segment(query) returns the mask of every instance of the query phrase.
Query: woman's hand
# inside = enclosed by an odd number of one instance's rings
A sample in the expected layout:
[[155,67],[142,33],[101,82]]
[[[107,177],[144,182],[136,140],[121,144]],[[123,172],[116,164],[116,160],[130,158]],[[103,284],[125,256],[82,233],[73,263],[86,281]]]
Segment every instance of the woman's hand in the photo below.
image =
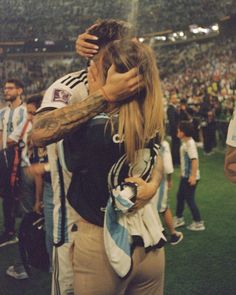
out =
[[133,207],[132,206],[132,211],[134,210],[138,210],[149,202],[155,194],[157,189],[156,184],[155,184],[152,182],[147,182],[142,179],[143,178],[137,177],[128,177],[130,178],[126,178],[125,181],[126,182],[136,183],[137,185],[137,194],[135,203]]
[[120,73],[116,72],[115,66],[114,64],[109,68],[106,83],[103,87],[105,94],[106,92],[107,99],[111,102],[122,100],[136,93],[142,89],[143,87],[142,75],[139,74],[138,69],[139,68],[133,68],[127,72],[125,73]]
[[104,78],[103,80],[101,72],[100,75],[98,69],[98,68],[95,62],[91,60],[90,65],[88,68],[88,77],[89,93],[90,95],[102,87],[105,83]]
[[99,47],[96,45],[90,42],[89,41],[89,40],[93,41],[98,39],[96,36],[88,34],[87,32],[83,33],[84,34],[79,35],[76,41],[76,45],[75,46],[77,54],[84,57],[91,58],[96,54],[98,53]]

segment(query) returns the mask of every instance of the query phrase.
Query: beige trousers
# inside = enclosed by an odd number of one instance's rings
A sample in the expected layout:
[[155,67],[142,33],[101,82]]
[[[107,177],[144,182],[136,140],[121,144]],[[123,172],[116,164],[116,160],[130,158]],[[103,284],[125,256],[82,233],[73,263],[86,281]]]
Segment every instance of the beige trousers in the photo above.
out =
[[110,265],[106,255],[103,240],[103,228],[88,223],[80,222],[78,224],[78,231],[75,235],[75,240],[73,248],[73,259],[74,279],[75,295],[162,295],[164,286],[164,272],[165,264],[164,249],[158,249],[145,253],[144,247],[136,247],[133,254],[133,267],[129,276],[125,279],[121,279],[114,271]]

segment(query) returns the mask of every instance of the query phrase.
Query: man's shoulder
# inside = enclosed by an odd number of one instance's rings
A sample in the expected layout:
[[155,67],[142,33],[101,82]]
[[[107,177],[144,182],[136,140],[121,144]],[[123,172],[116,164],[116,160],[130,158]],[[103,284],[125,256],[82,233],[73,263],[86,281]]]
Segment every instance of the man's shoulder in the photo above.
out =
[[85,69],[78,71],[69,73],[61,77],[51,84],[47,89],[59,87],[63,87],[72,89],[81,82],[83,82],[87,77],[87,71]]
[[193,138],[191,137],[186,143],[187,146],[191,147],[192,146],[196,146],[196,144]]
[[42,107],[49,106],[59,108],[63,106],[68,104],[73,96],[81,96],[78,94],[82,94],[82,97],[87,96],[87,74],[86,70],[80,70],[82,71],[73,72],[66,75],[60,78],[53,83],[46,91],[43,98]]
[[9,106],[4,106],[4,107],[0,109],[0,115],[2,115],[8,110],[10,110]]
[[27,110],[26,105],[27,104],[24,103],[20,104],[17,108],[18,110],[22,110],[21,109],[25,111]]

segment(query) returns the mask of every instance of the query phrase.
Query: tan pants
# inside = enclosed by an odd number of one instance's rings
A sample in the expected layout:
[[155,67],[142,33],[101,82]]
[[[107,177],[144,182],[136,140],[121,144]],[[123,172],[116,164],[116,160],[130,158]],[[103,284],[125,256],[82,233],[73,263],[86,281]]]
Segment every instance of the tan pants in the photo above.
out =
[[131,274],[125,279],[121,279],[114,271],[110,265],[105,252],[103,240],[103,228],[87,223],[79,222],[78,227],[78,231],[75,236],[75,241],[73,249],[73,259],[74,277],[75,295],[163,295],[164,279],[164,272],[165,264],[164,249],[158,249],[145,253],[144,247],[136,247],[133,254],[133,266]]

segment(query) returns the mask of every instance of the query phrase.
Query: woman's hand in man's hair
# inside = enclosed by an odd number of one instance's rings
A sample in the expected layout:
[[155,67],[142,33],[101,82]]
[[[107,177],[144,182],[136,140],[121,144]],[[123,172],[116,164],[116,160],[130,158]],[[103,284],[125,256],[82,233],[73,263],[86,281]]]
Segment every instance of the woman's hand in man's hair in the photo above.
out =
[[78,36],[75,46],[77,54],[79,54],[79,55],[87,58],[91,58],[96,54],[98,53],[99,47],[91,42],[98,40],[98,38],[96,36],[89,34],[86,32]]
[[119,101],[131,96],[139,91],[143,88],[144,84],[142,80],[143,76],[139,74],[138,69],[139,68],[133,68],[127,72],[123,73],[120,73],[116,72],[115,66],[113,64],[108,71],[108,73],[106,83],[103,87],[104,93],[103,91],[103,95],[105,92],[106,99],[111,102]]

